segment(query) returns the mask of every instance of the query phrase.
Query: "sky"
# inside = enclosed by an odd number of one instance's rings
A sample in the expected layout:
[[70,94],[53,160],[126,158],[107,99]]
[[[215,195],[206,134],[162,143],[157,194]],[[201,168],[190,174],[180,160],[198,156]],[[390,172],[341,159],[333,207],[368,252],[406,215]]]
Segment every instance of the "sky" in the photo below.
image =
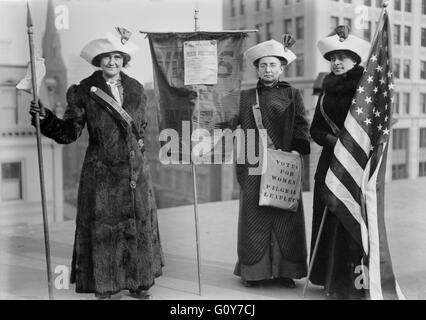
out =
[[[152,67],[148,41],[139,31],[157,31],[161,32],[174,31],[194,31],[194,11],[197,6],[199,10],[199,23],[201,30],[222,30],[222,0],[52,0],[56,11],[56,20],[59,26],[58,32],[60,36],[64,61],[68,69],[69,85],[76,83],[91,74],[94,69],[89,64],[79,57],[81,50],[85,44],[94,39],[102,37],[108,32],[116,34],[114,27],[118,26],[124,27],[133,33],[130,40],[136,43],[141,48],[132,58],[129,68],[125,69],[127,73],[143,83],[152,82]],[[18,64],[27,62],[29,56],[25,23],[26,15],[26,1],[20,0],[0,0],[0,30],[0,40],[5,37],[12,38],[14,49],[9,62]],[[33,18],[34,30],[34,37],[37,49],[41,50],[41,41],[44,30],[47,6],[47,0],[29,0],[30,6]]]

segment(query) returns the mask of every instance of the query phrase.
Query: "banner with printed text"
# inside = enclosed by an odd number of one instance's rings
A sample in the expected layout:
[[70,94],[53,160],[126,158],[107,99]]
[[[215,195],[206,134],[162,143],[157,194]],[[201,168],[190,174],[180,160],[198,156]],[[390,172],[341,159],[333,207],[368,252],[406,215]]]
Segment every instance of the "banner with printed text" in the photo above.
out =
[[211,150],[207,157],[213,159],[215,154],[223,159],[227,158],[225,147],[221,142],[225,137],[214,134],[225,124],[229,123],[238,115],[241,84],[244,40],[248,34],[242,32],[193,32],[189,33],[148,33],[154,72],[155,89],[159,102],[159,118],[160,140],[162,130],[175,131],[179,137],[179,149],[171,148],[171,153],[177,153],[181,164],[197,147],[206,155],[206,150]]

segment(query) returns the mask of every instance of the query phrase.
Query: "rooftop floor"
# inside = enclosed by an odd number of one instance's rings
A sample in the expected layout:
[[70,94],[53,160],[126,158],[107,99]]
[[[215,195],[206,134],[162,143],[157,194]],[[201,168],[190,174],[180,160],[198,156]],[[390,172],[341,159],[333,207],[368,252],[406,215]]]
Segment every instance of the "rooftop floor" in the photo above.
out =
[[[151,290],[154,299],[161,300],[242,300],[285,299],[294,300],[303,299],[302,292],[305,279],[297,281],[297,289],[287,289],[273,283],[254,288],[242,287],[239,277],[232,275],[237,254],[236,246],[237,237],[238,201],[204,204],[199,206],[202,295],[198,296],[198,286],[194,214],[193,206],[162,209],[158,211],[161,238],[165,257],[164,275],[156,280],[156,284]],[[426,179],[391,181],[386,188],[386,220],[389,244],[395,273],[403,293],[409,299],[426,299]],[[48,299],[43,236],[43,227],[39,225],[7,227],[0,229],[0,299]],[[50,239],[53,273],[57,266],[70,266],[75,225],[74,221],[50,225]],[[94,294],[76,294],[72,285],[67,289],[54,289],[54,299],[94,299]],[[304,193],[304,202],[308,245],[310,242],[310,232],[312,209],[312,193]],[[320,288],[310,285],[306,299],[325,299]],[[133,299],[124,292],[113,298],[120,299]],[[59,275],[60,269],[54,277]]]

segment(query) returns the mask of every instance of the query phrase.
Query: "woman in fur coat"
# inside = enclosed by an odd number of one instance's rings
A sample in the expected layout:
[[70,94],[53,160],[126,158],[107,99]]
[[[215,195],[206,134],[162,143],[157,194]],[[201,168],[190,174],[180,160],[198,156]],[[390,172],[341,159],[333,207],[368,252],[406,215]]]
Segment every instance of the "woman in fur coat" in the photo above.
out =
[[[323,91],[319,98],[310,131],[313,140],[323,148],[317,167],[315,177],[311,247],[311,260],[324,212],[325,205],[321,198],[327,172],[329,168],[334,148],[339,136],[339,131],[343,128],[345,120],[358,86],[359,81],[364,71],[360,63],[366,60],[369,52],[369,43],[359,38],[349,34],[349,28],[341,26],[336,29],[336,34],[321,40],[318,44],[321,53],[330,63],[331,72],[323,81]],[[359,290],[355,287],[356,273],[356,267],[361,265],[362,253],[362,247],[349,233],[333,212],[328,211],[324,223],[324,227],[319,241],[318,250],[314,262],[310,281],[317,285],[324,286],[326,296],[342,299],[362,298],[364,294],[363,290]]]
[[[158,227],[156,206],[151,178],[143,143],[145,126],[146,98],[143,87],[139,82],[121,71],[128,63],[137,47],[124,39],[109,35],[104,38],[89,42],[82,50],[81,57],[100,69],[76,85],[72,85],[67,92],[67,107],[63,119],[59,119],[47,108],[41,119],[41,130],[44,135],[62,144],[69,144],[78,139],[86,123],[89,134],[89,142],[82,169],[79,188],[75,238],[72,262],[71,283],[76,283],[76,293],[93,293],[100,298],[108,298],[112,295],[126,289],[135,297],[144,299],[150,296],[148,289],[154,284],[155,278],[162,275],[163,257]],[[40,106],[32,102],[31,115],[40,112]]]

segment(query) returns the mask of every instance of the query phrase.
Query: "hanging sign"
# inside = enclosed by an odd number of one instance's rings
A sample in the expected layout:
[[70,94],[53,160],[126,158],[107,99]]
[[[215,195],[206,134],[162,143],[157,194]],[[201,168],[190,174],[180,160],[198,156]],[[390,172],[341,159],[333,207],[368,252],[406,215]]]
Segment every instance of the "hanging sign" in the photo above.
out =
[[184,85],[216,85],[218,81],[218,68],[217,45],[217,40],[201,40],[199,41],[188,41],[184,42]]

